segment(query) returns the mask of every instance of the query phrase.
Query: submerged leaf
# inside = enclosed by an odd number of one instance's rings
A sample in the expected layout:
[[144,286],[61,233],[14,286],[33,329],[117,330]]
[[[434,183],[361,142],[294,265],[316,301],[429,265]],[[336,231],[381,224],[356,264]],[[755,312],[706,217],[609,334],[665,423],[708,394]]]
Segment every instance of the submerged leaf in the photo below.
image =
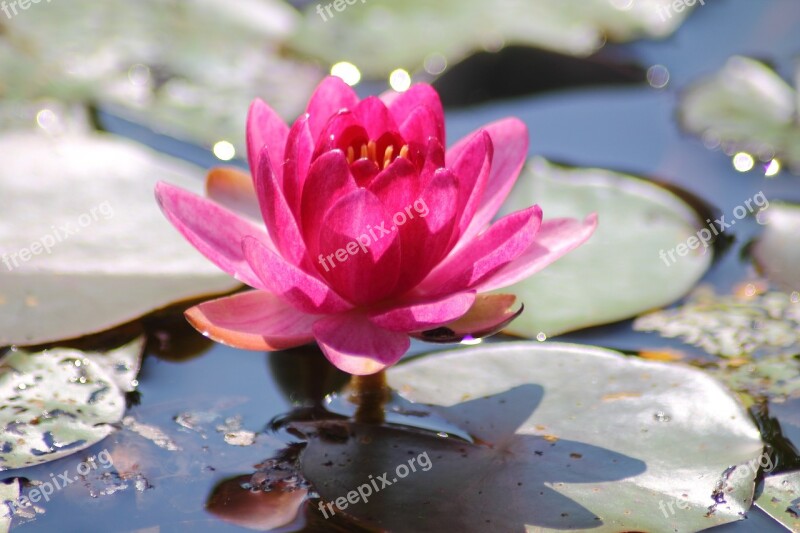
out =
[[[129,376],[137,374],[145,342],[142,336],[106,354],[98,352],[84,352],[74,349],[56,348],[34,353],[13,349],[0,362],[0,471],[26,467],[55,460],[86,448],[108,436],[114,429],[111,424],[121,421],[125,410],[125,394],[130,383]],[[111,354],[113,361],[105,359]],[[123,371],[117,364],[124,365]]]

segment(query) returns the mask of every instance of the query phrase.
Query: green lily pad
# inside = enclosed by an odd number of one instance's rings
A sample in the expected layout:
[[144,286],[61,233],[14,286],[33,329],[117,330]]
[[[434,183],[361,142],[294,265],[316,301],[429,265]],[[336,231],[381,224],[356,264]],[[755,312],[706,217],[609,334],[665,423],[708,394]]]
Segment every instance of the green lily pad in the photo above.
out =
[[800,98],[795,88],[786,83],[772,68],[751,58],[735,56],[728,60],[723,68],[708,78],[694,85],[682,97],[679,109],[682,124],[688,131],[701,136],[712,146],[722,145],[727,153],[745,151],[767,161],[776,156],[784,158],[794,171],[800,170],[800,127],[796,120]]
[[[423,420],[434,413],[467,430],[474,442],[418,430],[338,422],[318,423],[302,456],[302,471],[325,502],[333,502],[375,479],[379,488],[365,504],[361,498],[341,511],[383,529],[400,532],[445,530],[538,531],[588,530],[600,532],[696,530],[738,520],[751,506],[758,460],[763,449],[759,434],[744,410],[721,385],[699,371],[690,368],[631,359],[605,349],[575,345],[513,342],[458,350],[416,359],[388,370],[390,385],[416,404],[407,410]],[[389,487],[379,480],[385,472]],[[414,471],[408,464],[416,458]]]
[[189,245],[166,221],[152,195],[156,180],[164,180],[198,191],[202,191],[202,170],[112,136],[86,135],[55,137],[19,132],[0,135],[0,153],[4,154],[0,175],[0,196],[5,202],[0,228],[0,345],[34,345],[98,332],[129,321],[154,310],[182,300],[227,292],[239,286],[237,281],[217,269]]
[[534,203],[542,205],[545,220],[563,217],[582,218],[595,211],[599,218],[598,228],[590,240],[541,272],[503,291],[516,294],[527,308],[505,331],[523,337],[552,336],[569,331],[629,318],[647,310],[667,305],[683,297],[704,274],[712,262],[713,250],[700,245],[682,257],[674,250],[696,234],[703,224],[694,210],[672,193],[649,182],[627,175],[601,169],[565,168],[535,157],[521,176],[504,207],[504,212],[512,212]]
[[55,460],[89,447],[108,436],[124,415],[126,405],[125,392],[131,390],[128,376],[138,373],[145,342],[145,337],[138,337],[127,344],[106,353],[82,351],[64,348],[55,348],[36,353],[13,349],[0,362],[0,396],[2,403],[0,410],[0,471],[30,466]]
[[15,479],[8,483],[0,483],[0,533],[8,533],[10,530],[11,523],[13,516],[10,511],[11,508],[9,504],[16,504],[20,494],[20,489],[19,482]]
[[753,257],[760,270],[772,281],[788,292],[792,292],[796,295],[800,293],[800,205],[774,203],[763,214],[764,232],[755,242],[752,248]]
[[279,0],[243,0],[233,10],[225,0],[205,0],[182,2],[107,0],[100,4],[89,0],[36,4],[3,25],[0,34],[0,70],[3,74],[0,97],[8,101],[50,98],[73,102],[97,102],[113,105],[114,112],[179,137],[209,145],[224,139],[243,149],[245,116],[251,99],[262,97],[287,118],[301,113],[307,97],[323,74],[318,66],[285,57],[280,50],[281,42],[291,33],[299,18],[294,8]]
[[[625,41],[642,37],[667,37],[682,23],[690,9],[675,12],[670,7],[672,0],[642,0],[620,1],[598,0],[540,0],[483,2],[478,0],[444,0],[433,2],[422,0],[408,0],[401,2],[390,0],[363,0],[346,6],[343,12],[332,11],[332,17],[325,10],[325,4],[310,3],[305,12],[305,17],[290,42],[292,48],[332,64],[344,60],[351,62],[369,76],[380,77],[399,67],[414,70],[421,68],[427,57],[436,57],[453,64],[474,52],[485,49],[495,49],[508,44],[528,45],[573,55],[585,56],[597,51],[608,40]],[[380,54],[374,53],[376,45],[380,47]]]
[[756,505],[782,524],[790,531],[800,531],[800,472],[793,472],[765,478],[763,491],[756,501]]

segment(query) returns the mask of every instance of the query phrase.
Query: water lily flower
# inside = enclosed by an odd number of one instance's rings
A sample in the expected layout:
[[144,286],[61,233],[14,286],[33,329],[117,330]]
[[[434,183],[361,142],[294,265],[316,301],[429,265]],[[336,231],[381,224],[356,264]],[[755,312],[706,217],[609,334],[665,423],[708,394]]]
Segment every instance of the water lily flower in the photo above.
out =
[[330,77],[321,82],[304,113],[289,128],[268,105],[257,99],[251,106],[247,127],[248,158],[253,177],[233,169],[215,169],[208,175],[208,199],[161,182],[155,192],[165,215],[187,240],[216,265],[254,290],[206,302],[185,312],[193,326],[216,341],[249,350],[280,350],[316,341],[328,359],[339,368],[354,375],[371,375],[397,362],[409,348],[411,336],[432,341],[452,341],[494,333],[516,317],[513,295],[491,293],[534,274],[588,239],[596,227],[596,218],[542,220],[542,210],[536,205],[492,222],[523,166],[528,150],[528,131],[521,121],[511,118],[491,123],[466,136],[445,152],[444,114],[438,94],[430,85],[417,84],[405,92],[361,99],[339,78]]

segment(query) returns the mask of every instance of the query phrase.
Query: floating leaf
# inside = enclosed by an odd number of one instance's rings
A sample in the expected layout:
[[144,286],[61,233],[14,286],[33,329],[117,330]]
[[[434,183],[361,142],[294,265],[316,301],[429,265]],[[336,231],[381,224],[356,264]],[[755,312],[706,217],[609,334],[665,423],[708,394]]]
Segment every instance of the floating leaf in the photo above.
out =
[[548,337],[572,330],[626,319],[644,311],[670,304],[687,293],[703,275],[712,261],[712,249],[700,245],[683,256],[673,253],[674,261],[661,258],[695,235],[702,223],[696,213],[674,194],[649,182],[627,175],[599,169],[572,169],[553,165],[537,157],[520,178],[505,207],[507,213],[534,203],[543,206],[545,220],[562,217],[583,217],[592,212],[598,212],[599,222],[597,230],[588,242],[536,275],[502,291],[516,294],[526,307],[525,312],[508,326],[507,331],[520,336],[535,337],[541,333]]
[[11,523],[13,516],[10,511],[12,507],[10,506],[17,503],[20,493],[20,489],[19,482],[15,479],[8,483],[0,483],[0,533],[8,533],[10,530]]
[[107,136],[75,136],[51,138],[30,133],[12,133],[0,136],[0,153],[5,154],[0,172],[0,196],[5,200],[0,232],[0,345],[32,345],[80,336],[105,330],[177,301],[231,291],[240,284],[214,267],[180,237],[161,214],[152,193],[156,180],[164,180],[198,191],[202,190],[202,172],[192,166],[155,153],[136,144]]
[[793,472],[765,478],[763,491],[756,501],[756,505],[767,513],[773,518],[785,526],[791,531],[800,531],[800,472]]
[[[602,0],[560,0],[556,2],[545,0],[503,0],[490,3],[477,0],[444,0],[433,2],[422,0],[408,0],[401,2],[390,0],[363,0],[347,6],[345,11],[334,10],[327,12],[324,4],[311,3],[306,10],[304,20],[291,40],[292,48],[322,59],[331,64],[344,60],[350,61],[369,76],[380,77],[399,67],[417,70],[429,55],[440,57],[440,61],[455,63],[471,53],[487,48],[495,49],[505,44],[522,44],[575,55],[588,55],[599,49],[607,38],[614,41],[625,41],[641,37],[667,37],[682,23],[689,10],[675,11],[671,9],[672,0],[632,0],[625,2]],[[380,54],[374,54],[376,43],[380,46]]]
[[[0,471],[26,467],[55,460],[89,447],[108,436],[114,429],[111,425],[121,421],[126,407],[124,380],[132,373],[137,374],[145,342],[144,337],[140,337],[108,353],[84,352],[75,349],[57,348],[34,353],[13,349],[0,362]],[[112,368],[106,359],[110,356],[126,368]]]
[[800,97],[795,89],[785,82],[773,69],[758,61],[743,56],[734,56],[728,60],[724,67],[709,78],[698,83],[685,93],[680,103],[680,115],[683,126],[692,133],[703,136],[710,145],[722,144],[726,152],[745,151],[767,160],[775,156],[784,157],[795,171],[800,171],[800,126],[796,120]]
[[785,291],[794,292],[794,297],[800,297],[800,205],[772,203],[769,209],[764,211],[763,216],[764,232],[756,241],[752,249],[753,256],[760,269],[768,278],[782,287]]
[[262,97],[285,116],[295,116],[304,108],[305,100],[323,74],[317,66],[284,57],[280,52],[280,44],[293,29],[298,18],[294,9],[279,0],[242,0],[233,8],[224,0],[204,0],[181,2],[106,0],[101,3],[84,0],[33,6],[3,26],[0,36],[0,69],[3,73],[0,96],[7,100],[46,98],[82,102],[89,101],[113,104],[115,112],[174,135],[210,145],[225,138],[242,149],[246,111],[252,98]]
[[[587,530],[600,532],[697,530],[741,519],[751,504],[758,459],[762,449],[759,433],[740,406],[723,387],[700,371],[674,365],[636,360],[608,350],[574,345],[517,342],[484,346],[420,358],[388,370],[390,384],[406,398],[418,403],[418,415],[438,414],[468,431],[475,443],[420,431],[331,421],[301,428],[311,438],[302,458],[302,471],[326,503],[335,501],[374,479],[381,491],[373,490],[368,502],[349,503],[345,513],[390,531],[476,530],[521,531],[528,527],[538,531]],[[413,473],[407,467],[411,457],[417,459]],[[378,480],[385,472],[389,487]]]

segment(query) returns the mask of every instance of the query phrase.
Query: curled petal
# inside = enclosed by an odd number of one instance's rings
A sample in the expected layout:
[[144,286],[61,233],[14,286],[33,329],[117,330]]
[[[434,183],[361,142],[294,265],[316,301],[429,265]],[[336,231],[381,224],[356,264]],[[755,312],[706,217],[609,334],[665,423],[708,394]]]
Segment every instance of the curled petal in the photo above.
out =
[[[481,232],[495,216],[511,190],[526,159],[529,144],[527,128],[524,123],[515,118],[507,118],[480,128],[488,133],[491,138],[494,149],[491,172],[486,185],[485,190],[481,191],[477,209],[468,227],[464,230],[461,242],[468,242],[474,236]],[[452,165],[458,159],[469,144],[472,135],[468,135],[451,148],[447,153],[446,160],[448,165]]]
[[252,177],[248,174],[237,169],[228,167],[218,167],[210,170],[206,178],[206,194],[211,199],[234,212],[242,214],[262,224],[262,218],[256,195]]
[[312,137],[317,140],[330,117],[342,109],[354,109],[359,103],[358,97],[351,87],[337,77],[329,76],[321,82],[310,99],[307,109],[309,116],[309,124]]
[[411,336],[427,342],[448,343],[460,342],[468,338],[477,339],[494,335],[503,329],[523,312],[524,306],[515,311],[512,307],[516,300],[516,296],[512,294],[479,294],[472,308],[463,316],[452,322],[437,328],[413,334]]
[[217,342],[242,349],[261,351],[273,351],[286,349],[313,342],[312,324],[320,317],[302,313],[276,296],[265,291],[254,290],[202,303],[187,310],[184,315],[194,328]]
[[572,219],[552,219],[544,222],[530,247],[516,259],[479,284],[476,288],[481,292],[503,288],[522,280],[541,270],[588,240],[596,229],[597,223],[597,214],[591,214],[583,221]]
[[352,307],[322,281],[310,275],[289,262],[254,238],[245,238],[242,242],[242,247],[244,254],[252,269],[258,276],[266,290],[280,297],[299,310],[305,313],[314,314],[336,313],[348,310]]
[[436,129],[435,133],[438,140],[444,145],[445,139],[445,129],[444,112],[439,95],[433,87],[427,84],[415,84],[406,91],[398,94],[388,95],[382,99],[388,104],[391,113],[398,124],[403,123],[406,119],[412,115],[415,109],[424,107],[428,109],[431,113],[432,124]]
[[277,176],[282,176],[283,159],[289,128],[275,111],[268,105],[260,99],[256,99],[251,104],[248,115],[246,133],[247,141],[248,159],[251,170],[254,174],[258,164],[261,151],[266,147],[270,155],[270,160],[277,166],[273,169]]
[[410,346],[410,340],[407,334],[388,331],[373,324],[364,317],[350,314],[339,314],[320,319],[312,327],[317,342],[329,361],[341,370],[356,375],[366,375],[373,374],[395,363],[403,356]]
[[255,273],[245,258],[241,248],[241,241],[249,235],[267,249],[274,249],[274,245],[265,231],[242,217],[213,202],[178,187],[160,181],[156,186],[155,192],[157,200],[166,217],[184,237],[199,251],[221,269],[251,287],[264,289],[265,285]]
[[467,313],[474,304],[476,297],[475,292],[469,291],[440,298],[435,300],[415,303],[398,307],[370,315],[369,320],[376,325],[389,331],[404,332],[420,331],[455,320]]

